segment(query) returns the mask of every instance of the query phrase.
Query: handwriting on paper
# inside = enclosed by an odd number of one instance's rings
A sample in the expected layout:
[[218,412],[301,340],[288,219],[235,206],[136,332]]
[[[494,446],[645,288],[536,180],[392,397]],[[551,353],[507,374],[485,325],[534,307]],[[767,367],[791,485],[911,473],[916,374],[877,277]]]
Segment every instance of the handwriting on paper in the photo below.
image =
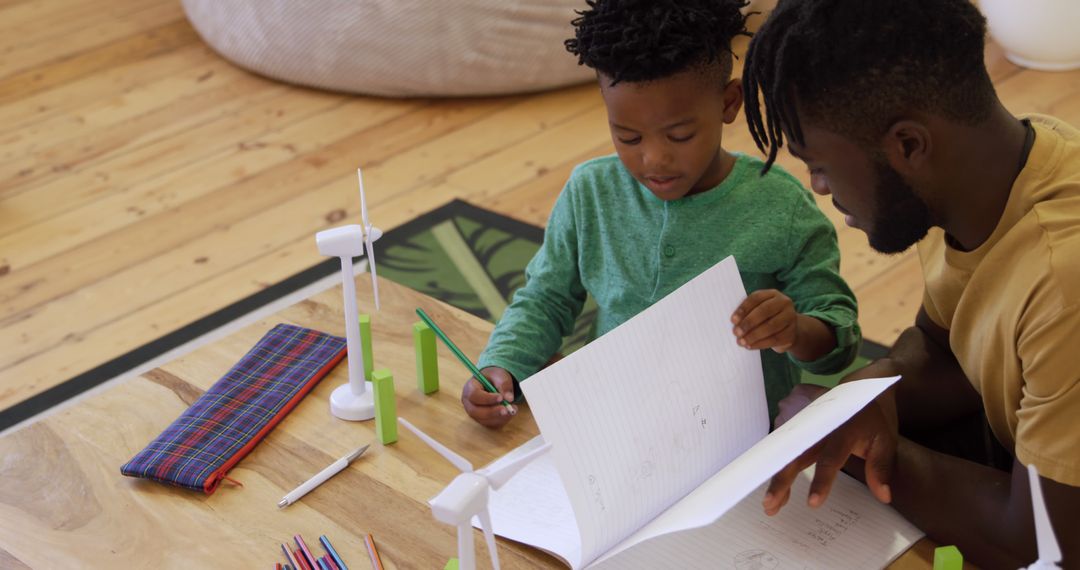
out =
[[855,511],[848,509],[829,507],[822,517],[815,517],[813,523],[805,533],[808,537],[822,546],[826,546],[837,539],[860,520],[860,515]]

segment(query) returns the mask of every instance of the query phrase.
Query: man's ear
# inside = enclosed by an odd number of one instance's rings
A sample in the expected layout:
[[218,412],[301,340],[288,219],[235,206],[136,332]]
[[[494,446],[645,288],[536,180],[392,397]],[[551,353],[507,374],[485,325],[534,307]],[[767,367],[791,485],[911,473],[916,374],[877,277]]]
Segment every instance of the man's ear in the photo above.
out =
[[723,94],[724,110],[723,119],[724,123],[730,124],[734,122],[737,118],[743,102],[743,90],[740,78],[734,78],[724,87]]
[[902,175],[913,176],[929,166],[933,146],[933,142],[930,130],[925,123],[913,120],[905,119],[896,122],[889,128],[882,141],[882,148],[891,166]]

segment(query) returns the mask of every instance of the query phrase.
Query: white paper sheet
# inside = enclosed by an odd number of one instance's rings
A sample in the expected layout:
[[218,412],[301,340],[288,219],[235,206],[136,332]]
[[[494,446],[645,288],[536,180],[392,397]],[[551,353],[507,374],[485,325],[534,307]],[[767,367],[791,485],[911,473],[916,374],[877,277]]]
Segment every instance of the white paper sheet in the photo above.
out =
[[761,501],[767,485],[758,487],[717,521],[706,526],[657,537],[589,567],[598,570],[651,570],[657,568],[732,568],[736,570],[766,570],[785,568],[833,570],[841,568],[871,569],[884,567],[924,535],[890,507],[878,502],[863,485],[842,473],[838,476],[826,504],[816,509],[809,508],[805,502],[813,472],[812,467],[797,478],[792,489],[792,499],[775,517],[764,515]]
[[[531,462],[506,483],[500,490],[490,492],[489,503],[493,529],[500,536],[542,549],[562,559],[569,565],[576,568],[581,566],[581,540],[576,521],[568,497],[555,468],[554,461],[549,452]],[[543,436],[537,436],[479,471],[494,469],[544,444]],[[474,516],[473,527],[481,528],[478,519]]]
[[[661,535],[711,524],[719,518],[777,472],[846,421],[900,378],[870,379],[843,384],[831,390],[700,485],[691,493],[608,552],[605,556],[612,556],[639,543]],[[793,494],[792,502],[798,501],[798,496]]]
[[737,346],[729,317],[746,296],[734,259],[727,258],[627,322],[521,384],[545,440],[553,445],[552,455],[570,501],[581,533],[582,560],[591,561],[651,520],[766,435],[769,426],[759,354]]

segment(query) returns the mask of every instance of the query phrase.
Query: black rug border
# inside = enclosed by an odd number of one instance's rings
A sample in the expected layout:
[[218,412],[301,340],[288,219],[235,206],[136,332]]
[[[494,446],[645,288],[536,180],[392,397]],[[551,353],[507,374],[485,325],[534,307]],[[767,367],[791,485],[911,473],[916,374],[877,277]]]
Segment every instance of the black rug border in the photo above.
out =
[[[96,387],[161,355],[338,271],[341,263],[335,258],[329,258],[317,264],[119,356],[20,402],[0,412],[0,431],[5,430]],[[531,224],[455,199],[385,233],[380,239],[380,249],[401,244],[417,233],[444,221],[460,216],[475,219],[500,230],[538,242],[542,241],[544,230]],[[887,354],[888,348],[864,339],[859,355],[878,359]]]

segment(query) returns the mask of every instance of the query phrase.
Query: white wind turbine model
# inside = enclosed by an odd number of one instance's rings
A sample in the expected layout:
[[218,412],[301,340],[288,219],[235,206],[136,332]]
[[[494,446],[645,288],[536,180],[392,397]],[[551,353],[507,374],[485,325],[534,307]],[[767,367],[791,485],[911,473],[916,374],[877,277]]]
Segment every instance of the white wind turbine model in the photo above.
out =
[[1060,548],[1053,531],[1046,508],[1042,492],[1040,479],[1037,470],[1034,465],[1030,464],[1027,467],[1028,472],[1037,542],[1038,558],[1035,562],[1025,568],[1028,570],[1042,570],[1059,569],[1060,567],[1057,563],[1061,561],[1062,556]]
[[360,342],[358,316],[352,259],[365,254],[366,250],[376,309],[379,310],[379,298],[373,249],[373,243],[383,232],[369,223],[361,171],[357,169],[360,190],[362,226],[353,224],[319,232],[316,236],[318,249],[321,255],[340,257],[346,329],[349,381],[332,392],[330,400],[333,415],[342,419],[355,421],[372,419],[374,415],[374,406],[372,390],[369,382],[363,376],[364,364]]
[[429,436],[403,418],[398,418],[399,423],[412,432],[462,472],[441,492],[429,501],[434,517],[441,522],[457,526],[458,558],[459,570],[475,570],[476,564],[471,522],[474,515],[479,518],[491,558],[493,570],[500,570],[488,504],[490,489],[498,490],[531,461],[551,448],[550,444],[543,445],[496,469],[485,468],[475,472],[471,463]]

